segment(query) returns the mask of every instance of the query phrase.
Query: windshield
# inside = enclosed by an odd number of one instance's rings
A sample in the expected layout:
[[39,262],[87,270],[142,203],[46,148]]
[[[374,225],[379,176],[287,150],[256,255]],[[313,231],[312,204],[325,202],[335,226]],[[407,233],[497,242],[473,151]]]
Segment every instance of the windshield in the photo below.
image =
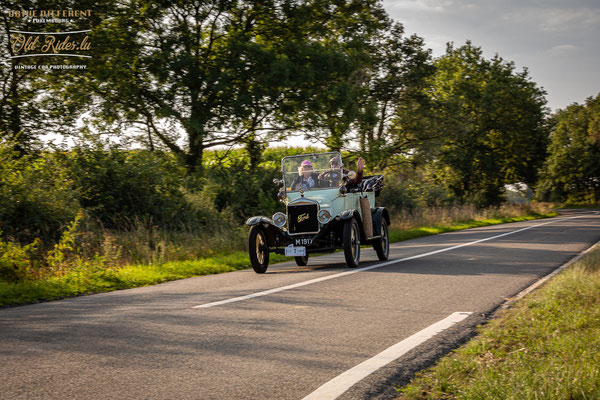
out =
[[286,191],[314,190],[341,186],[342,180],[342,172],[341,157],[339,153],[335,152],[325,153],[311,154],[296,156],[285,157],[282,162],[282,166]]

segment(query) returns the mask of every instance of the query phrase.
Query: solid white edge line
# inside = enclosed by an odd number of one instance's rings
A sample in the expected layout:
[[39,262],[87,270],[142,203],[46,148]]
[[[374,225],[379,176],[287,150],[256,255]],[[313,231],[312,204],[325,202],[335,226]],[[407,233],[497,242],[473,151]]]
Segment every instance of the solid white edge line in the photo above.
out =
[[375,356],[361,363],[330,380],[302,399],[304,400],[334,400],[364,378],[402,356],[414,348],[468,317],[472,312],[455,312],[444,319],[437,322],[409,337],[388,348]]
[[538,227],[563,221],[588,216],[586,215],[557,219],[543,223],[534,225],[506,233],[474,241],[437,250],[400,259],[395,259],[367,267],[354,269],[346,272],[335,274],[298,283],[241,296],[194,306],[191,308],[209,308],[226,304],[250,299],[264,296],[292,289],[349,275],[364,271],[371,270],[393,264],[421,258],[440,253],[476,244],[514,234]]

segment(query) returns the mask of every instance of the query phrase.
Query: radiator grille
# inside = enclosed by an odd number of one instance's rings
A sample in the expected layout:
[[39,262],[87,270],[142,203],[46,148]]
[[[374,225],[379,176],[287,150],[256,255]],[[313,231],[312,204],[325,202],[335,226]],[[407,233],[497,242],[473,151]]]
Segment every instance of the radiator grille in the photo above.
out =
[[319,223],[317,218],[318,208],[317,204],[310,204],[308,205],[294,205],[288,206],[288,215],[289,231],[291,234],[308,233],[315,233],[319,231]]

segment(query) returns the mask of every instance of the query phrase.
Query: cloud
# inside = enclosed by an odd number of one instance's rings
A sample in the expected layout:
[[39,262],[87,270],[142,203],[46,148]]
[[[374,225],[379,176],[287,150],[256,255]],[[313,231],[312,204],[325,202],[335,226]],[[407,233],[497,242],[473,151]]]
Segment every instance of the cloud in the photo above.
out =
[[388,0],[386,3],[386,7],[389,9],[409,11],[430,12],[444,12],[450,9],[454,5],[454,1],[450,0]]
[[562,32],[570,30],[574,28],[582,28],[591,27],[596,28],[600,22],[600,9],[586,8],[549,8],[545,9],[535,8],[523,8],[505,15],[504,19],[507,21],[523,23],[532,23],[538,27],[542,32]]
[[574,51],[578,50],[577,46],[576,46],[569,44],[565,44],[563,45],[558,45],[551,48],[547,51],[548,54],[552,56],[556,56],[561,57],[566,56],[573,53]]

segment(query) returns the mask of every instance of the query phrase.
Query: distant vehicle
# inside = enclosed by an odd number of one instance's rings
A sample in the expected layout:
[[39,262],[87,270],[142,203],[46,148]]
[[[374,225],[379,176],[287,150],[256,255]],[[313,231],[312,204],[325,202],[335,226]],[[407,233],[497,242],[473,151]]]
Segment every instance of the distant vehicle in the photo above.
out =
[[[252,267],[258,273],[265,273],[269,264],[269,256],[271,252],[293,256],[298,266],[308,265],[309,254],[328,252],[343,248],[346,262],[349,267],[359,266],[361,244],[371,244],[380,260],[387,260],[389,255],[389,236],[388,229],[390,222],[388,211],[383,207],[375,208],[375,198],[383,187],[383,175],[365,176],[359,184],[351,182],[356,178],[356,172],[343,169],[342,158],[340,152],[327,152],[284,157],[282,161],[282,169],[283,179],[273,179],[276,185],[281,186],[278,197],[286,206],[286,213],[277,212],[270,218],[263,216],[255,216],[248,219],[246,224],[250,226],[249,237],[249,255]],[[335,165],[336,157],[339,162]]]

